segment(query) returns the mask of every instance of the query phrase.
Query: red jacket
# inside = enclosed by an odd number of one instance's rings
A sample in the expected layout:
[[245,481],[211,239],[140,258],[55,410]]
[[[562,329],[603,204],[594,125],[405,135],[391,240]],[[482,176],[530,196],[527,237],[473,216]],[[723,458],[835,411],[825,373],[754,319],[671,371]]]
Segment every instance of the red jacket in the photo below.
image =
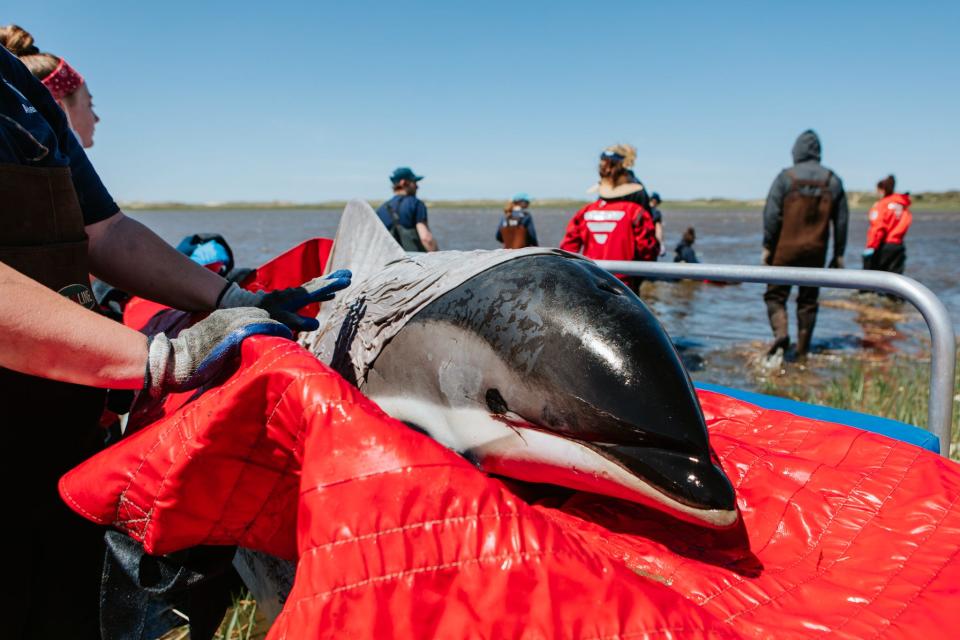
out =
[[[164,554],[198,545],[238,545],[299,562],[293,587],[268,638],[538,638],[810,638],[812,629],[824,629],[839,638],[950,638],[960,572],[955,542],[960,534],[960,467],[942,457],[888,437],[762,407],[713,391],[697,390],[716,459],[736,486],[741,521],[731,529],[715,530],[678,521],[658,511],[580,491],[563,498],[513,494],[516,483],[494,479],[428,437],[391,419],[352,385],[291,341],[256,335],[243,342],[236,372],[207,391],[171,394],[149,412],[134,412],[125,437],[61,478],[60,491],[70,508],[92,521],[117,527],[141,542],[149,553]],[[257,283],[303,282],[322,273],[326,256],[294,250],[257,270]]]
[[908,208],[912,201],[908,194],[898,194],[894,193],[879,200],[870,210],[868,216],[870,226],[867,233],[866,248],[875,250],[885,243],[901,244],[912,222],[912,215]]
[[586,257],[599,260],[632,260],[655,261],[659,253],[659,244],[655,236],[654,224],[650,213],[640,205],[631,201],[619,200],[609,201],[600,199],[580,210],[569,222],[565,235],[560,245],[561,249],[576,253],[581,253]]

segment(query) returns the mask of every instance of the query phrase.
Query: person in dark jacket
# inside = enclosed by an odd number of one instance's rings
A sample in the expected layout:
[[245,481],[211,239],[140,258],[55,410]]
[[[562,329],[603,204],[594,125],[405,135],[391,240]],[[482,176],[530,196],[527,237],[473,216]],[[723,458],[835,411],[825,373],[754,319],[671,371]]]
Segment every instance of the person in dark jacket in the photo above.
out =
[[[247,292],[179,253],[143,225],[123,214],[101,181],[48,87],[6,48],[0,47],[0,358],[0,417],[7,454],[0,480],[8,489],[6,534],[12,552],[5,563],[5,579],[11,587],[4,603],[11,613],[3,637],[100,639],[100,590],[104,552],[104,530],[70,510],[57,494],[57,482],[64,473],[102,448],[104,435],[99,423],[108,389],[138,390],[156,397],[201,386],[230,364],[244,335],[261,332],[292,337],[291,331],[273,320],[292,322],[292,312],[308,303],[312,296],[304,287],[272,292]],[[95,313],[90,274],[133,293],[180,309],[213,313],[173,339],[161,333],[150,337]],[[295,316],[302,328],[315,328],[316,319]],[[57,73],[79,81],[62,60]]]
[[399,167],[389,176],[393,187],[394,196],[379,207],[377,213],[385,225],[404,250],[424,252],[438,250],[438,245],[429,227],[427,207],[417,196],[419,182],[424,177],[416,175],[410,167]]
[[650,213],[654,223],[655,231],[655,235],[660,246],[660,257],[666,255],[666,251],[664,241],[664,236],[662,214],[659,207],[662,202],[660,194],[654,191],[649,197]]
[[[792,151],[794,166],[781,171],[772,184],[763,213],[764,228],[762,262],[767,265],[784,266],[824,267],[826,259],[831,226],[833,230],[833,251],[829,266],[833,268],[843,268],[849,214],[847,201],[841,179],[831,170],[821,165],[821,143],[815,131],[807,130],[797,138]],[[789,346],[788,322],[786,304],[790,291],[790,285],[769,285],[764,296],[774,340],[769,351],[771,355]],[[797,356],[803,358],[809,350],[818,310],[818,287],[800,287],[797,299]]]
[[500,220],[495,236],[497,241],[502,243],[505,248],[522,248],[530,246],[538,246],[538,242],[535,228],[531,214],[529,210],[531,200],[529,195],[521,192],[515,195],[512,199],[504,208],[504,215]]
[[695,263],[700,262],[693,248],[696,237],[694,227],[689,227],[682,236],[681,242],[676,246],[674,262]]

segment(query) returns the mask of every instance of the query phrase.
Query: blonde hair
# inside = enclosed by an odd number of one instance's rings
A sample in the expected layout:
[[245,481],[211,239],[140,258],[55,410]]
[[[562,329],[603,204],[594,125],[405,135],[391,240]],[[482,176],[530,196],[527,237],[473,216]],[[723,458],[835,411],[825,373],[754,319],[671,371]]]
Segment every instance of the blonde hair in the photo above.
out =
[[632,145],[619,143],[606,148],[604,152],[614,153],[624,157],[622,164],[624,168],[628,169],[633,167],[637,156],[637,149]]

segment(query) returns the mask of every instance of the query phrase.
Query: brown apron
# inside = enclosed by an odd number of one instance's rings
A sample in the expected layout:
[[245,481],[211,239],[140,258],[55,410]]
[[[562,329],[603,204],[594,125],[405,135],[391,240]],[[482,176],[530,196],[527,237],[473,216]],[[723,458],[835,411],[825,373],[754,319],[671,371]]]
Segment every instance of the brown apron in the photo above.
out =
[[[17,585],[7,605],[17,612],[12,637],[94,637],[98,634],[99,581],[103,555],[102,530],[69,511],[59,498],[56,485],[62,474],[103,447],[103,433],[98,424],[106,391],[43,379],[0,368],[0,420],[7,454],[1,478],[9,497],[7,532],[19,540],[9,550],[5,571],[9,585]],[[0,261],[85,306],[93,307],[87,264],[87,239],[80,207],[68,168],[38,168],[0,163]]]
[[800,180],[795,177],[792,171],[788,171],[791,184],[783,202],[783,219],[779,239],[773,253],[771,264],[778,266],[799,266],[824,267],[829,236],[829,226],[834,196],[828,186],[832,175],[829,171],[824,181]]
[[501,226],[500,230],[503,241],[504,247],[508,249],[524,248],[529,245],[527,228],[518,220],[508,217],[506,226]]

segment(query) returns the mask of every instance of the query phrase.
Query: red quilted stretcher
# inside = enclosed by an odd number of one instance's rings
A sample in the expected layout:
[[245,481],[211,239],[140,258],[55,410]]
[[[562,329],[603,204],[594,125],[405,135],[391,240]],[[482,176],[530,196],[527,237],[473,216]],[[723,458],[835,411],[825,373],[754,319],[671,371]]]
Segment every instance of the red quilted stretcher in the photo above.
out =
[[239,370],[207,392],[170,396],[150,424],[68,473],[61,481],[61,495],[79,514],[130,533],[151,553],[162,554],[200,544],[238,545],[297,561],[295,586],[270,633],[271,638],[341,637],[612,638],[813,638],[953,638],[953,605],[960,590],[960,472],[957,465],[919,447],[854,428],[767,409],[716,392],[699,390],[713,447],[736,489],[742,524],[730,531],[713,531],[677,521],[648,508],[587,493],[528,503],[515,485],[489,477],[427,437],[389,418],[354,388],[293,342],[258,336],[244,342]]

